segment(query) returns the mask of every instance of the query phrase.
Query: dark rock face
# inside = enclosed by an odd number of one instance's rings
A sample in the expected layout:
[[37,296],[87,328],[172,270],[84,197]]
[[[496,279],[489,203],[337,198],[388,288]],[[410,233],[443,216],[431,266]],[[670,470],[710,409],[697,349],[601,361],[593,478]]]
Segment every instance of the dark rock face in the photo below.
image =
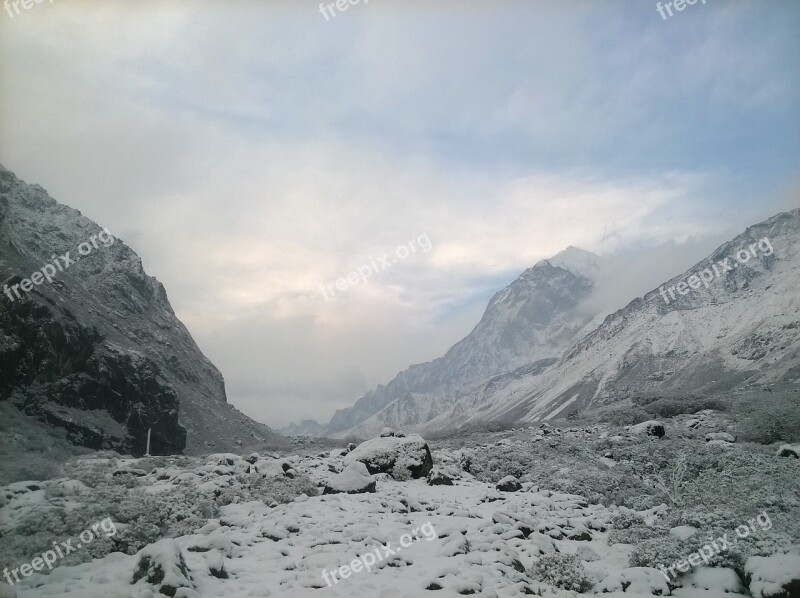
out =
[[[7,400],[27,414],[66,431],[71,442],[93,448],[109,448],[138,455],[146,451],[147,431],[151,429],[151,454],[236,450],[268,440],[281,441],[270,429],[247,418],[227,404],[222,376],[200,351],[185,326],[175,317],[162,284],[144,272],[140,258],[125,244],[75,210],[57,203],[39,186],[27,185],[0,165],[0,401]],[[46,266],[58,263],[67,252],[73,262],[32,288],[16,297],[13,287],[33,278]],[[96,240],[88,254],[78,250],[94,236]]]

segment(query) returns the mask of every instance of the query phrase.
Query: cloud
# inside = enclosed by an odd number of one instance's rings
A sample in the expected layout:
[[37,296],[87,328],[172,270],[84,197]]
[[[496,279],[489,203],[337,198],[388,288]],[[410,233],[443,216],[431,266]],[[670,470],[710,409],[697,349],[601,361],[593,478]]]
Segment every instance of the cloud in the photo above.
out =
[[[185,2],[44,3],[0,25],[0,135],[0,162],[112,230],[141,255],[147,270],[164,282],[177,313],[226,376],[231,402],[274,426],[307,415],[324,417],[409,364],[437,357],[475,325],[489,296],[531,265],[571,244],[606,255],[642,259],[652,247],[653,257],[630,284],[609,293],[609,307],[683,261],[702,257],[709,240],[735,231],[781,206],[799,153],[789,131],[797,125],[796,39],[792,36],[798,12],[742,5],[696,6],[665,25],[651,6],[505,2],[387,2],[358,5],[327,23],[315,3]],[[423,234],[431,238],[432,250],[413,254],[326,302],[319,288]],[[661,250],[682,256],[674,264]]]

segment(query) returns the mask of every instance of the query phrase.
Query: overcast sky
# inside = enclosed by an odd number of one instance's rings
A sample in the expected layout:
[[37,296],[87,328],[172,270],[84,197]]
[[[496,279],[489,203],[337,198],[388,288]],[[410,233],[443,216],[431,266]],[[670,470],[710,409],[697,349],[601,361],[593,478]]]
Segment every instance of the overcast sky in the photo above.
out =
[[[699,1],[664,21],[650,0],[580,2],[363,0],[326,21],[317,3],[305,0],[184,2],[46,0],[16,14],[12,6],[0,13],[0,163],[111,230],[142,256],[146,270],[165,284],[175,311],[225,376],[231,403],[274,428],[309,416],[321,421],[410,364],[438,357],[476,324],[489,297],[528,267],[572,244],[631,264],[630,275],[609,303],[612,309],[690,266],[721,241],[781,210],[797,207],[800,154],[800,1]],[[430,251],[420,249],[327,301],[319,288],[414,240],[430,240]]]

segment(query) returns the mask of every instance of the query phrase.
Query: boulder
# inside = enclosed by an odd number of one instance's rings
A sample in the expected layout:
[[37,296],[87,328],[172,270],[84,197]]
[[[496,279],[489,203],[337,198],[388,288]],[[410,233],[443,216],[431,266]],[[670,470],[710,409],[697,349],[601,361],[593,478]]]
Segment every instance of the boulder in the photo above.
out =
[[374,493],[376,490],[376,482],[363,463],[356,461],[348,464],[339,474],[332,477],[328,482],[323,491],[323,495],[342,493],[352,494],[363,493]]
[[394,437],[395,433],[392,428],[388,427],[384,427],[382,431],[381,432],[380,437]]
[[503,492],[516,492],[522,489],[521,483],[513,476],[509,475],[501,479],[496,485],[496,489]]
[[630,431],[631,434],[638,435],[646,435],[660,438],[665,436],[665,427],[662,422],[655,420],[650,420],[631,426]]
[[800,444],[782,444],[779,448],[776,455],[780,457],[787,457],[800,458]]
[[748,559],[745,564],[745,572],[751,595],[755,598],[800,598],[800,554],[794,553],[786,553],[763,557],[755,556]]
[[428,485],[432,486],[439,485],[453,485],[453,481],[451,477],[442,471],[438,469],[434,469],[429,473],[427,481]]
[[344,458],[345,463],[361,462],[366,466],[370,474],[387,473],[396,479],[401,479],[407,475],[413,478],[421,478],[427,476],[433,466],[433,460],[428,446],[425,440],[416,434],[405,437],[384,436],[367,441],[359,445]]
[[179,588],[185,588],[194,589],[194,584],[188,569],[183,555],[177,543],[172,539],[164,539],[144,547],[137,555],[137,563],[131,584],[134,584],[143,579],[149,584],[157,586],[160,593],[170,597],[175,596]]
[[735,443],[736,439],[735,436],[725,432],[715,432],[706,434],[705,438],[706,442],[715,441],[722,441],[728,443]]

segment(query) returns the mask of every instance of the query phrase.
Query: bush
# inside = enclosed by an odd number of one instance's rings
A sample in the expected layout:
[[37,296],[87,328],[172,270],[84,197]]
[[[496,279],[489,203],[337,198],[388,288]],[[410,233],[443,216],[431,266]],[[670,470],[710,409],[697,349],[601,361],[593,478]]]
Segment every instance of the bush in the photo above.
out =
[[542,556],[533,566],[530,572],[530,576],[553,586],[577,592],[585,592],[591,588],[591,584],[586,576],[583,563],[575,554],[554,553]]
[[769,402],[761,403],[756,410],[750,405],[744,404],[739,406],[738,414],[741,419],[737,426],[738,440],[766,444],[781,442],[795,442],[800,441],[800,402],[796,399],[792,400],[788,395],[770,396]]

